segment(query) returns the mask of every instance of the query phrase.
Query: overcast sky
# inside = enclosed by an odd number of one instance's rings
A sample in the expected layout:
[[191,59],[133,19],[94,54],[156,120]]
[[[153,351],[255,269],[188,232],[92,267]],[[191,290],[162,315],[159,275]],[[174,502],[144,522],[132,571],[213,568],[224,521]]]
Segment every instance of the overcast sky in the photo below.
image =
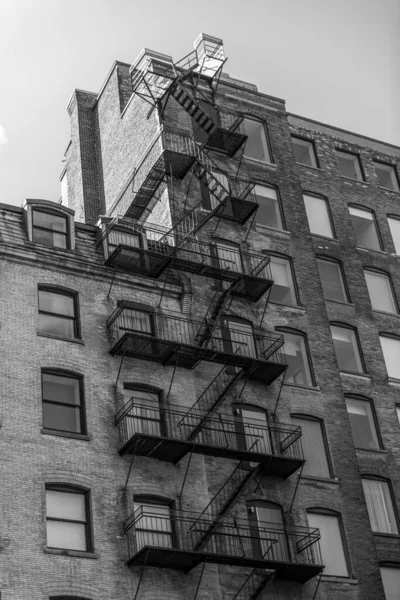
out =
[[259,91],[285,99],[289,111],[395,144],[400,146],[400,0],[43,0],[0,0],[0,202],[21,205],[25,198],[43,198],[57,201],[60,196],[59,176],[63,166],[63,155],[70,136],[66,106],[74,88],[98,92],[115,60],[131,63],[144,46],[168,54],[178,60],[193,49],[193,41],[201,31],[223,39],[227,61],[224,69],[229,75],[257,84]]

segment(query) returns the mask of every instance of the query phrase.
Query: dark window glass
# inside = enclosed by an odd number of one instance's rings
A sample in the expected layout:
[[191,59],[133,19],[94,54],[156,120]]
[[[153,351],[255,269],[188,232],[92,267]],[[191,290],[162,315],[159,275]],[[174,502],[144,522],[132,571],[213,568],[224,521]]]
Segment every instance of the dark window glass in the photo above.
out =
[[346,398],[346,404],[348,413],[355,447],[365,449],[379,449],[380,446],[373,415],[372,406],[370,401],[353,398]]
[[292,137],[292,141],[295,157],[297,163],[313,167],[318,167],[317,163],[313,144],[311,141],[302,139],[300,138]]
[[44,428],[76,433],[84,433],[84,419],[81,392],[81,379],[76,377],[56,374],[49,372],[42,372],[43,421]]
[[374,161],[375,169],[378,180],[380,186],[394,191],[399,192],[399,185],[394,165],[388,165],[383,163],[375,162]]
[[[256,500],[247,502],[249,517],[249,523],[252,535],[253,556],[261,558],[267,555],[270,560],[282,561],[284,562],[289,561],[289,553],[288,542],[285,530],[284,518],[282,508],[278,505],[274,503],[262,500]],[[271,545],[271,536],[275,540]]]
[[337,157],[338,161],[338,165],[340,172],[343,176],[355,179],[362,181],[363,179],[361,168],[358,156],[353,154],[342,151],[336,150]]
[[313,382],[311,372],[308,356],[305,338],[304,335],[287,332],[282,332],[285,341],[283,348],[286,363],[288,366],[285,376],[285,383],[288,383],[300,385],[312,386]]
[[256,222],[273,228],[282,230],[283,228],[282,218],[277,190],[273,187],[256,184],[252,193],[253,200],[259,205],[256,214]]
[[303,475],[308,475],[325,478],[330,478],[331,474],[326,451],[326,447],[321,424],[318,420],[304,418],[292,417],[292,422],[297,425],[301,426],[302,432],[301,440],[304,456],[306,462],[303,468]]
[[39,333],[46,333],[69,338],[78,338],[77,317],[76,319],[75,295],[67,294],[43,289],[39,289]]
[[271,162],[271,159],[269,151],[265,128],[264,124],[259,121],[247,118],[244,118],[240,126],[241,132],[248,136],[245,144],[244,155],[245,157],[257,160],[263,162]]
[[396,567],[381,567],[380,569],[384,590],[385,596],[385,600],[398,600],[399,596],[400,584],[400,568]]
[[270,294],[269,301],[285,305],[296,305],[298,304],[296,295],[291,266],[290,259],[273,255],[271,255],[270,267],[272,279],[274,283]]
[[317,259],[317,263],[324,297],[326,300],[330,300],[347,303],[348,299],[343,279],[342,270],[339,263],[323,259]]
[[33,225],[32,229],[33,241],[47,245],[63,248],[67,248],[68,236],[67,217],[55,214],[51,212],[46,212],[41,210],[33,209],[32,213]]
[[357,246],[363,248],[376,250],[380,250],[381,248],[377,227],[374,215],[370,210],[351,206],[349,206],[350,219],[352,223],[356,239]]
[[88,505],[88,493],[65,487],[60,488],[56,487],[48,487],[46,490],[46,514],[47,546],[50,548],[56,548],[81,551],[90,551],[91,545],[89,532]]
[[358,340],[357,337],[356,332],[352,329],[341,326],[331,325],[331,332],[337,360],[340,371],[364,372],[363,364],[361,358]]

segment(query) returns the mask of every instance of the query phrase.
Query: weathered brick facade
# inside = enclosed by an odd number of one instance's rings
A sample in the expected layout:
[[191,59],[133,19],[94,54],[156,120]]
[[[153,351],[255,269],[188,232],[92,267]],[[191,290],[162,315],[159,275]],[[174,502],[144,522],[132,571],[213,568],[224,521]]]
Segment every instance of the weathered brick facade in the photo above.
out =
[[[379,331],[400,335],[399,315],[373,312],[364,276],[363,266],[390,273],[396,297],[400,298],[399,267],[386,215],[400,215],[400,194],[379,187],[372,160],[393,164],[400,175],[400,149],[287,113],[284,101],[258,92],[255,86],[222,76],[212,98],[208,82],[198,83],[203,97],[214,101],[223,120],[233,113],[264,122],[270,146],[271,162],[249,161],[240,149],[232,156],[205,148],[216,168],[230,177],[277,188],[284,222],[281,230],[257,223],[257,216],[243,225],[224,219],[211,218],[198,234],[210,240],[231,240],[244,252],[277,253],[291,258],[299,301],[295,307],[266,301],[268,294],[257,302],[235,297],[222,313],[248,320],[272,337],[283,327],[306,333],[315,385],[282,384],[281,377],[269,384],[245,377],[232,387],[215,414],[232,413],[232,404],[249,404],[267,411],[271,426],[291,425],[291,415],[314,417],[324,423],[331,478],[304,476],[299,469],[286,479],[257,473],[230,507],[227,518],[247,521],[249,512],[245,501],[264,500],[281,505],[287,528],[308,527],[307,510],[316,509],[340,515],[349,577],[316,575],[303,584],[281,576],[271,580],[260,595],[236,595],[252,568],[250,563],[217,564],[208,558],[187,573],[171,568],[126,566],[131,557],[123,524],[132,515],[134,497],[164,498],[173,503],[174,509],[201,513],[231,475],[240,460],[191,452],[175,464],[149,456],[120,455],[121,437],[114,418],[127,402],[125,385],[147,385],[162,391],[168,403],[188,412],[223,366],[207,358],[190,370],[172,361],[164,365],[123,353],[112,355],[107,320],[122,300],[153,308],[157,316],[173,311],[184,319],[202,320],[219,289],[214,278],[169,267],[159,278],[140,275],[128,269],[105,266],[107,239],[100,244],[99,216],[123,217],[127,209],[126,198],[139,193],[134,177],[159,130],[192,137],[193,120],[171,95],[166,105],[153,108],[132,90],[132,69],[124,63],[115,63],[99,95],[76,90],[68,107],[71,123],[71,143],[67,149],[68,206],[75,211],[75,249],[62,249],[29,241],[32,224],[22,209],[0,204],[0,338],[2,347],[0,435],[1,471],[0,579],[2,600],[45,600],[60,597],[94,600],[243,600],[275,598],[281,600],[385,600],[379,564],[400,565],[400,536],[372,533],[360,476],[380,476],[391,482],[395,511],[400,510],[400,426],[397,416],[400,382],[389,381],[379,340]],[[93,549],[88,553],[47,548],[45,485],[64,485],[90,491]],[[61,369],[83,377],[87,431],[86,435],[65,435],[43,429],[41,375],[42,369]],[[166,160],[167,173],[140,220],[169,227],[201,201],[200,183],[191,171],[181,179],[169,175]],[[38,286],[52,286],[77,293],[81,336],[76,340],[67,340],[38,333]],[[357,393],[373,400],[382,443],[382,450],[355,450],[344,394]],[[366,374],[340,374],[328,323],[341,322],[357,328],[366,368]],[[349,202],[375,211],[383,251],[357,249],[348,211]],[[331,257],[342,262],[350,296],[350,303],[325,301],[315,258]],[[328,198],[336,238],[311,235],[302,195],[305,191]],[[335,147],[360,155],[365,182],[343,178],[338,169]],[[296,164],[290,135],[314,141],[319,168]],[[157,353],[156,341],[149,351]]]

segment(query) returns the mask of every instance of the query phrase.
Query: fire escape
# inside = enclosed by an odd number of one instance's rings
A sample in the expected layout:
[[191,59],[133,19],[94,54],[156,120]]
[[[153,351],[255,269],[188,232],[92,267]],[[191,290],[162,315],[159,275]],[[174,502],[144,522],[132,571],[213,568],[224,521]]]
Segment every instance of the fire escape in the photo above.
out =
[[[160,128],[118,199],[99,240],[105,251],[107,267],[157,279],[170,268],[208,277],[221,282],[202,322],[166,311],[147,313],[145,320],[134,303],[121,300],[107,322],[112,355],[138,358],[174,366],[173,377],[177,366],[193,369],[203,361],[222,364],[221,369],[188,411],[168,403],[154,405],[132,397],[115,417],[120,437],[120,454],[151,457],[176,464],[189,453],[189,464],[193,453],[226,458],[238,461],[230,475],[203,511],[196,515],[175,509],[173,519],[174,533],[167,545],[162,535],[146,537],[150,521],[162,532],[170,526],[158,515],[142,509],[137,509],[124,524],[129,546],[129,565],[155,566],[189,571],[203,561],[253,568],[232,600],[256,600],[274,577],[303,583],[322,571],[318,531],[303,527],[277,529],[265,527],[255,535],[249,524],[230,517],[230,510],[258,476],[289,477],[303,465],[300,428],[263,422],[253,423],[250,435],[239,426],[235,414],[223,413],[221,407],[240,379],[258,381],[270,386],[286,369],[281,351],[283,339],[260,329],[243,330],[222,319],[236,296],[255,302],[268,293],[272,285],[267,256],[219,247],[197,233],[213,219],[222,219],[243,225],[256,213],[257,205],[250,196],[253,183],[220,177],[218,165],[205,153],[205,147],[233,156],[246,141],[246,137],[237,131],[242,117],[237,118],[228,129],[222,127],[201,90],[200,82],[206,81],[213,95],[224,63],[222,42],[206,36],[199,40],[195,51],[175,64],[167,57],[145,50],[132,69],[132,91],[163,113],[170,98],[174,98],[202,131],[202,143],[189,136]],[[170,229],[149,223],[149,216],[158,201],[157,192],[168,176],[182,179],[190,172],[212,196],[211,208],[206,211],[201,201],[178,218]]]

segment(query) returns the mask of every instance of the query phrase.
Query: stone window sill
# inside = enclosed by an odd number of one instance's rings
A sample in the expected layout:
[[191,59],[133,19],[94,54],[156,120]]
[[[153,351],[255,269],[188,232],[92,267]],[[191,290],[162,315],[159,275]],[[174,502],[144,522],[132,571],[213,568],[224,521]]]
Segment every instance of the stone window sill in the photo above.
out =
[[317,240],[324,240],[336,243],[339,243],[339,240],[335,238],[327,236],[322,235],[320,234],[314,233],[310,231],[311,234],[313,238],[317,238]]
[[37,332],[38,337],[43,337],[51,339],[56,339],[58,340],[70,342],[78,344],[83,345],[85,344],[83,340],[76,338],[70,338],[62,336],[58,336],[53,334],[49,334],[45,333]]
[[80,434],[71,432],[60,431],[52,429],[45,428],[41,428],[41,433],[47,435],[69,438],[78,439],[76,440],[90,441],[92,438],[92,436],[84,434]]
[[300,312],[306,312],[306,308],[302,306],[296,305],[288,305],[277,302],[269,301],[269,304],[272,304],[276,306],[283,306],[281,307],[297,310]]
[[379,253],[385,255],[387,255],[387,252],[384,251],[379,249],[380,250],[369,248],[365,248],[356,246],[356,249],[363,252],[372,252]]
[[72,550],[54,548],[44,547],[44,553],[48,554],[66,556],[76,557],[90,559],[98,559],[99,557],[97,553],[91,552],[87,552]]
[[311,169],[320,173],[326,174],[325,173],[325,172],[322,168],[318,167],[315,167],[311,165],[309,165],[302,163],[296,162],[297,166],[301,167],[305,167],[306,168]]
[[328,582],[346,584],[354,585],[358,585],[358,580],[350,577],[343,577],[331,575],[322,575],[321,577],[321,581]]
[[313,392],[320,392],[321,390],[319,386],[310,386],[297,384],[289,383],[285,383],[284,381],[283,385],[289,387],[297,388],[307,390]]
[[355,447],[357,453],[358,452],[364,452],[368,453],[371,452],[377,454],[379,454],[388,455],[388,451],[387,451],[383,449],[365,448],[361,448]]
[[360,179],[348,177],[343,175],[341,175],[342,179],[346,182],[350,183],[353,182],[364,185],[369,186],[372,184],[370,183]]
[[348,371],[340,371],[340,375],[343,376],[353,378],[361,379],[370,382],[370,377],[368,374],[364,373],[360,373]]
[[255,224],[256,230],[260,229],[261,230],[265,230],[276,233],[286,235],[284,236],[289,236],[291,235],[289,231],[272,227],[261,223],[257,223],[255,220]]
[[244,155],[242,159],[246,162],[253,163],[257,165],[262,166],[269,168],[271,168],[275,170],[278,166],[274,163],[263,161],[250,157],[248,157]]
[[302,475],[301,478],[303,480],[307,480],[325,483],[330,484],[339,485],[339,479],[335,477],[336,478],[328,478],[315,476],[309,475]]
[[337,304],[344,306],[348,306],[354,308],[355,306],[355,304],[354,303],[342,301],[329,299],[325,299],[325,301],[330,303]]

